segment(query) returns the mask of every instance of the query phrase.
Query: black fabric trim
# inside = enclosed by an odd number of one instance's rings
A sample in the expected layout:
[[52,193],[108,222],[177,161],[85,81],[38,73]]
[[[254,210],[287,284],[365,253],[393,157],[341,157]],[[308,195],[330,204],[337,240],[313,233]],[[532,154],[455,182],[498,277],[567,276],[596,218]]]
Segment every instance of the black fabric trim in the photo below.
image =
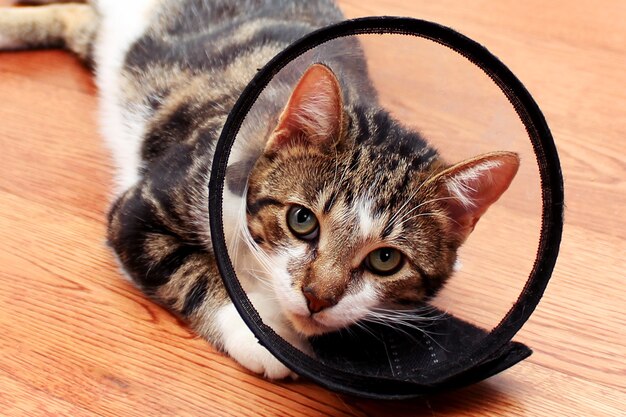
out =
[[[543,115],[531,95],[507,67],[481,45],[451,29],[432,22],[402,17],[368,17],[342,22],[316,31],[295,42],[279,54],[260,70],[246,88],[230,113],[216,147],[209,186],[209,201],[211,236],[219,270],[233,302],[244,320],[262,344],[293,371],[335,391],[376,399],[396,399],[422,396],[476,382],[503,370],[527,357],[531,351],[523,345],[509,342],[533,312],[546,287],[557,258],[562,234],[564,191],[558,154],[551,134]],[[542,190],[542,223],[538,253],[527,282],[517,301],[497,326],[456,355],[428,369],[400,377],[384,377],[330,365],[305,355],[276,334],[270,327],[264,324],[250,302],[237,279],[227,251],[223,228],[222,198],[227,163],[231,148],[244,119],[261,92],[278,72],[291,61],[307,51],[323,43],[336,38],[362,34],[382,34],[386,33],[417,36],[434,41],[459,53],[482,69],[499,87],[510,101],[526,128],[538,161]],[[469,324],[450,322],[461,329]]]

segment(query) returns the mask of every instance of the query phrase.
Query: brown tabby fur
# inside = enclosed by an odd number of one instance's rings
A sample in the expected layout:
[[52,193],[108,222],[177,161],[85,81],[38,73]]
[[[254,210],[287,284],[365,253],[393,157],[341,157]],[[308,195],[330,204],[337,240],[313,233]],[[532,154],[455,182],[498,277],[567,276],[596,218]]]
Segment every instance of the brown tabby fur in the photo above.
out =
[[[435,294],[452,273],[456,252],[482,212],[472,217],[459,233],[460,221],[451,214],[447,166],[418,133],[407,129],[380,107],[368,77],[364,56],[356,40],[347,38],[332,44],[317,55],[304,57],[292,72],[278,75],[273,101],[263,97],[249,118],[256,122],[256,133],[247,132],[253,149],[230,166],[253,167],[248,184],[247,215],[249,230],[256,243],[268,253],[303,244],[286,228],[285,213],[291,204],[300,204],[314,211],[323,227],[319,240],[308,245],[305,260],[291,261],[288,266],[295,288],[312,287],[318,297],[337,301],[371,281],[378,292],[381,306],[411,306]],[[126,273],[148,295],[185,318],[201,334],[219,347],[223,343],[214,324],[215,313],[229,302],[215,265],[208,228],[207,186],[214,145],[231,107],[256,70],[290,43],[317,28],[344,18],[331,0],[292,2],[285,0],[188,0],[182,1],[162,0],[145,34],[127,51],[121,80],[124,109],[146,120],[138,182],[122,192],[111,208],[108,219],[108,239]],[[262,150],[275,129],[288,98],[312,59],[330,68],[340,89],[340,112],[331,116],[341,120],[335,134],[315,146],[309,138],[273,149]],[[98,25],[98,3],[90,5],[58,5],[1,11],[0,33],[24,40],[20,48],[64,46],[91,62]],[[402,248],[407,266],[393,276],[383,277],[368,273],[359,260],[381,244]],[[382,225],[375,236],[363,236],[356,208],[365,205]],[[517,167],[513,154],[501,153],[482,158]],[[246,188],[230,185],[235,195]],[[470,164],[456,171],[470,170]],[[490,197],[489,204],[500,195]]]

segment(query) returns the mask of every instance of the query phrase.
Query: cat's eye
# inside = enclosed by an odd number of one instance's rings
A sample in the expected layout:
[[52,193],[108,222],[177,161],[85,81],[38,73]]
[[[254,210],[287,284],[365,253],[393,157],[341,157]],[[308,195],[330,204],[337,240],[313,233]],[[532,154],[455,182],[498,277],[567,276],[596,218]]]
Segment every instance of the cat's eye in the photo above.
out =
[[292,233],[297,237],[304,240],[314,240],[319,234],[319,223],[312,211],[302,206],[292,206],[287,213],[287,223]]
[[399,271],[402,267],[404,258],[401,252],[395,248],[383,247],[375,250],[369,253],[365,259],[364,262],[365,267],[375,274],[383,276],[391,275]]

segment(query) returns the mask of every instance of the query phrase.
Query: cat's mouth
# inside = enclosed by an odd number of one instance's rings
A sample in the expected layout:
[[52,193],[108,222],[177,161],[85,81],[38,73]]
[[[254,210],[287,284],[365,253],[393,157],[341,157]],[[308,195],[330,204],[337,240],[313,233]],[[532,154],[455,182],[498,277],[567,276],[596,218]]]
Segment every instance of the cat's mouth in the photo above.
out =
[[326,325],[320,321],[320,319],[310,315],[304,315],[289,313],[288,318],[291,322],[296,330],[303,334],[307,336],[312,336],[319,335],[339,330],[339,328],[335,326],[330,326]]

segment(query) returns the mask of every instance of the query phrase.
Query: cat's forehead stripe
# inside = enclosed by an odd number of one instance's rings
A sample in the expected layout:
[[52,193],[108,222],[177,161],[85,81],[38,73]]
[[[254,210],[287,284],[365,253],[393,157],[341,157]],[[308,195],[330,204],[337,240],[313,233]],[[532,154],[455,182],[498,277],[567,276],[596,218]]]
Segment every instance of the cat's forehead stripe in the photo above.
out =
[[375,211],[373,207],[375,206],[370,199],[365,198],[360,200],[356,205],[356,215],[358,222],[360,233],[363,239],[366,240],[373,238],[377,239],[381,238],[386,227],[386,220],[384,215]]
[[374,221],[371,210],[371,203],[366,200],[361,200],[357,207],[357,212],[360,230],[364,238],[369,238],[374,230]]

